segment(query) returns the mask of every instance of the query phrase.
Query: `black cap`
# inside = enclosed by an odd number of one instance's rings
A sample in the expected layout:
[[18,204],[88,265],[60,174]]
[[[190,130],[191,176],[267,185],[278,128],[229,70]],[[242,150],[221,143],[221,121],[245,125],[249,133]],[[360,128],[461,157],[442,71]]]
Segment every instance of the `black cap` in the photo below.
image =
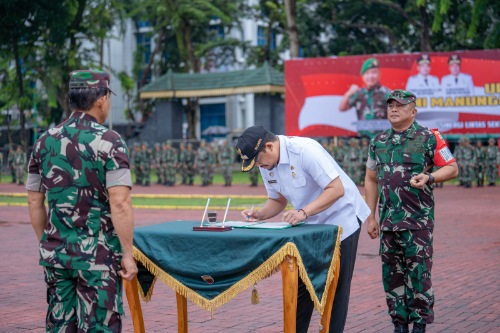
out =
[[461,64],[461,59],[459,55],[457,54],[453,54],[452,56],[451,54],[448,60],[448,64]]
[[417,64],[429,64],[431,63],[431,59],[430,59],[429,55],[425,54],[423,54],[419,56],[417,60]]
[[236,147],[237,152],[240,156],[242,160],[242,165],[241,169],[243,172],[247,172],[251,170],[255,165],[255,161],[259,152],[264,144],[264,140],[268,131],[264,127],[260,126],[254,126],[247,128],[239,138]]

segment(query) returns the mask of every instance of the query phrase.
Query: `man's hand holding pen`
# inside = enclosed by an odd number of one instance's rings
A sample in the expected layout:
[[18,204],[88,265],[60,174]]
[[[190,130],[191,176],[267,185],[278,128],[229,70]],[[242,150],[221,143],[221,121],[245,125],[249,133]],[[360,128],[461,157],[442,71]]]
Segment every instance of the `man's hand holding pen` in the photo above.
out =
[[241,213],[244,218],[246,222],[256,222],[261,220],[261,215],[258,210],[255,210],[253,205],[252,208],[242,211]]

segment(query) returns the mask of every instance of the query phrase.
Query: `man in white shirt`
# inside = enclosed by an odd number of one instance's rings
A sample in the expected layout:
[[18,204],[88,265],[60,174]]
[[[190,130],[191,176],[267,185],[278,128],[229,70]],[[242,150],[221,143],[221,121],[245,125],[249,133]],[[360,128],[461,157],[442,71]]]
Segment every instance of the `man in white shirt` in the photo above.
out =
[[423,54],[418,57],[417,62],[417,68],[419,73],[417,75],[411,76],[409,78],[406,85],[406,90],[410,91],[416,95],[425,96],[433,96],[439,94],[440,88],[439,80],[436,76],[430,75],[431,67],[431,59],[428,54]]
[[461,57],[457,54],[453,54],[448,58],[448,63],[450,74],[443,77],[441,83],[442,89],[446,95],[474,95],[474,85],[473,80],[471,75],[463,73],[461,73]]
[[[283,212],[289,201],[295,208],[282,213],[282,220],[294,225],[303,221],[309,224],[329,224],[342,226],[340,275],[333,305],[329,332],[343,332],[347,315],[350,287],[355,261],[361,224],[366,220],[371,212],[354,183],[339,166],[329,153],[315,139],[275,135],[261,126],[253,126],[246,129],[238,141],[236,147],[238,153],[243,160],[242,171],[246,172],[258,165],[268,193],[268,199],[261,210],[246,210],[241,213],[247,221],[259,221],[269,219]],[[307,332],[313,309],[313,303],[302,281],[299,278],[297,314],[297,333]]]

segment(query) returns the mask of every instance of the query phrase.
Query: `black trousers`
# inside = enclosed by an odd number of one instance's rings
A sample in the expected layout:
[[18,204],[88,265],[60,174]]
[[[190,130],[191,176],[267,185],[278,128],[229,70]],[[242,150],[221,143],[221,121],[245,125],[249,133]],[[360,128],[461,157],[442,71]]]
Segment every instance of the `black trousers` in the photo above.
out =
[[[361,226],[357,231],[345,239],[341,243],[341,249],[340,274],[338,279],[338,283],[332,308],[330,323],[329,333],[343,333],[348,310],[351,282],[355,263],[359,237],[361,229]],[[298,297],[296,323],[296,333],[307,333],[309,327],[314,305],[309,293],[301,279],[299,277],[298,288]]]

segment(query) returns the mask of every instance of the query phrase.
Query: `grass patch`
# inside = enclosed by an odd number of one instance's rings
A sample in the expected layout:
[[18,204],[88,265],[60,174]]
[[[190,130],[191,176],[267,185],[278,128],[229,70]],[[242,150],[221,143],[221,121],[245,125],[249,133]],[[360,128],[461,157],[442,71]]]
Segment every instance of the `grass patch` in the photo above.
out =
[[[203,198],[152,198],[136,197],[132,198],[133,206],[159,207],[172,208],[170,207],[180,208],[185,207],[186,209],[193,208],[205,207],[207,199]],[[260,205],[264,203],[266,199],[264,198],[231,198],[231,208],[242,208],[242,209]],[[16,205],[27,204],[27,197],[0,196],[0,204],[9,205]],[[226,207],[228,198],[211,198],[210,205],[211,208],[220,207]]]

